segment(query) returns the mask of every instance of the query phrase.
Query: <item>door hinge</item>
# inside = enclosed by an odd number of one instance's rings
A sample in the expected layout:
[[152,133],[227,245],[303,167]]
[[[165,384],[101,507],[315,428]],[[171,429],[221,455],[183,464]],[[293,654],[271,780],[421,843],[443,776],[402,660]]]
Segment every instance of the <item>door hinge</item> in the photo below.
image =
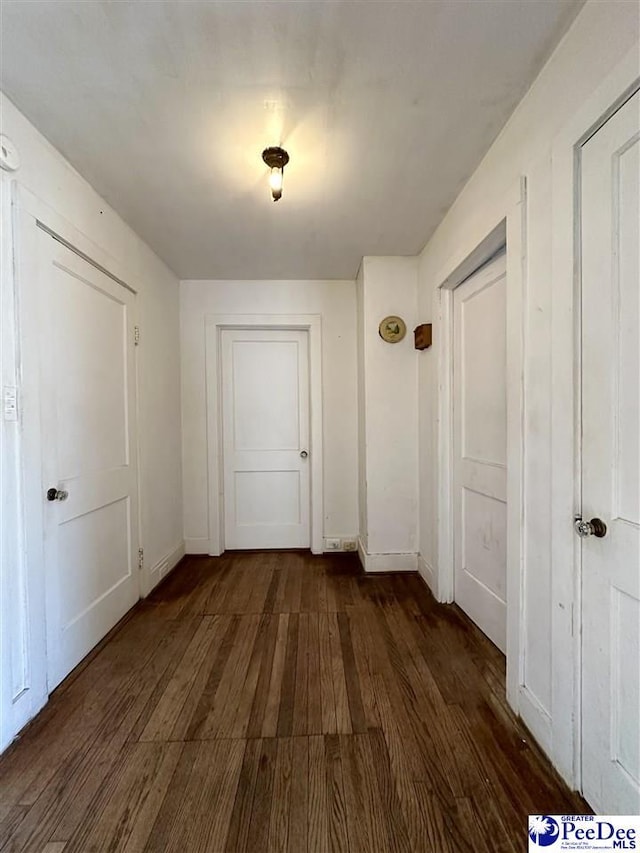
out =
[[137,324],[134,327],[134,345],[137,346],[140,344],[140,328]]
[[139,547],[138,552],[138,570],[142,570],[144,566],[144,549]]

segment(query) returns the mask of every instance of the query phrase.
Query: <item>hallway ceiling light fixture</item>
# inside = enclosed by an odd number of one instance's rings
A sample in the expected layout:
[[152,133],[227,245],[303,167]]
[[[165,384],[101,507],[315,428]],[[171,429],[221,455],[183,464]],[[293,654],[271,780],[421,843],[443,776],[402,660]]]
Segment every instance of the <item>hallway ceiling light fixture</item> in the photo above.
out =
[[262,159],[271,170],[269,180],[273,202],[277,201],[282,197],[283,175],[284,168],[289,161],[289,155],[285,150],[280,147],[268,147],[262,153]]

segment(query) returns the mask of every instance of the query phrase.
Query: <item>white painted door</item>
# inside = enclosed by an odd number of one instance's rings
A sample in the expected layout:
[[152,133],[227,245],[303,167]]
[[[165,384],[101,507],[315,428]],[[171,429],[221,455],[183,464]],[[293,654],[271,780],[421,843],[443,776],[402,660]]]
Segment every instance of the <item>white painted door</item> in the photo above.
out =
[[[51,691],[129,609],[139,597],[137,562],[138,536],[138,508],[134,345],[135,295],[46,234],[39,231],[42,426],[47,612],[48,685]],[[57,500],[46,494],[50,488],[62,493]]]
[[582,539],[582,755],[584,795],[599,813],[640,814],[640,239],[640,95],[636,94],[582,148],[582,514],[585,522],[598,517],[607,525],[604,538],[592,534]]
[[454,290],[454,561],[456,602],[502,651],[506,650],[506,315],[506,258],[504,254],[483,267]]
[[308,548],[310,542],[309,384],[308,331],[252,330],[221,330],[224,482],[225,548],[230,549]]

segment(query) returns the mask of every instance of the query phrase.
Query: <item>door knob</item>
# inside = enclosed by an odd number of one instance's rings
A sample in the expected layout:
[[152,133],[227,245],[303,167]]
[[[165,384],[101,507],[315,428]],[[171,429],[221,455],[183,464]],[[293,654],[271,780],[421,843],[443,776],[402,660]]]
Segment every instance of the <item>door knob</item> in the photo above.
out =
[[606,524],[600,518],[593,518],[589,521],[583,520],[581,516],[576,516],[574,520],[574,528],[577,534],[582,538],[593,536],[597,538],[602,538],[606,536],[607,530]]
[[64,490],[59,490],[53,487],[48,489],[46,496],[48,501],[65,501],[68,497],[68,491]]
[[308,457],[308,453],[306,450],[302,450],[300,453],[300,457],[304,459],[305,459]]

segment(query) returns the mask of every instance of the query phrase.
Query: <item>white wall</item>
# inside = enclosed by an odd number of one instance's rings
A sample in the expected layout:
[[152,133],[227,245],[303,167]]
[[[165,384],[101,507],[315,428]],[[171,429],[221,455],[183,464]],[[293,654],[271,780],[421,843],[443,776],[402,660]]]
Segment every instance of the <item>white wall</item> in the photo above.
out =
[[322,322],[323,435],[324,471],[324,537],[355,538],[358,531],[358,494],[357,393],[356,357],[356,304],[354,281],[182,281],[181,287],[182,394],[184,513],[185,546],[189,553],[209,553],[209,531],[206,388],[205,381],[205,320],[208,314],[319,314]]
[[[566,315],[571,329],[571,310],[566,312],[565,286],[553,264],[554,213],[559,165],[553,158],[563,131],[609,76],[635,56],[635,75],[640,74],[640,53],[638,49],[638,4],[620,2],[601,3],[590,0],[426,246],[419,259],[419,305],[421,322],[434,321],[434,336],[438,335],[436,289],[506,214],[510,198],[522,175],[527,179],[526,270],[526,299],[523,323],[525,353],[524,382],[525,477],[524,602],[522,696],[521,713],[566,778],[573,781],[572,708],[567,706],[563,692],[554,688],[571,652],[563,639],[553,633],[554,613],[568,605],[554,594],[554,576],[567,569],[552,537],[554,476],[552,461],[552,419],[571,430],[571,392],[563,403],[565,413],[552,411],[554,365],[551,358],[553,328],[561,314]],[[420,359],[419,381],[420,479],[420,549],[426,563],[437,569],[437,452],[438,370],[436,347]],[[568,153],[580,134],[588,129],[588,124],[566,145]],[[573,168],[570,155],[565,169]],[[570,512],[564,522],[571,526]]]
[[[416,569],[417,561],[418,479],[417,386],[418,354],[414,347],[413,330],[417,322],[417,259],[401,257],[364,257],[357,280],[360,437],[360,553],[366,570]],[[392,345],[382,340],[378,331],[381,320],[388,315],[400,315],[407,325],[407,336],[401,341]]]
[[[140,447],[141,524],[147,588],[158,579],[152,569],[166,559],[174,562],[183,551],[180,412],[179,333],[179,291],[176,277],[75,171],[3,94],[1,102],[2,130],[17,146],[22,167],[12,176],[2,175],[2,374],[3,383],[20,385],[20,339],[14,347],[16,304],[32,282],[13,277],[11,244],[21,236],[10,227],[10,190],[30,196],[43,223],[56,222],[56,230],[72,242],[82,241],[84,250],[139,290],[137,306],[143,341],[138,352]],[[14,475],[21,434],[38,415],[25,399],[19,424],[2,423],[2,589],[1,720],[0,749],[4,746],[46,699],[44,631],[43,579],[32,562],[25,564],[19,486]],[[41,466],[39,458],[22,459],[22,472]],[[23,675],[28,685],[14,703]],[[7,501],[5,486],[12,489],[13,501]]]

